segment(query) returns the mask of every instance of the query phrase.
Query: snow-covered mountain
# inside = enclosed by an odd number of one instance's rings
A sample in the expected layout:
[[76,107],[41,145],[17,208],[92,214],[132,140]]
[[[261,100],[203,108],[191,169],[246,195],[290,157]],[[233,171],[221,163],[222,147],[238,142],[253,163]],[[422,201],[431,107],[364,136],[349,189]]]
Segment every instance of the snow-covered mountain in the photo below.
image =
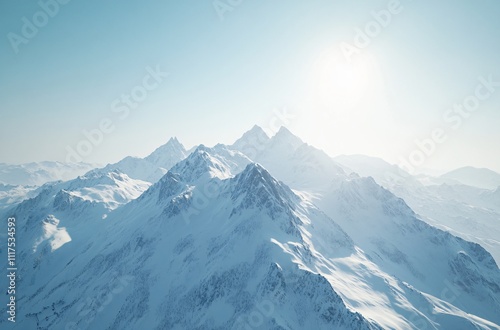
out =
[[[221,155],[200,146],[189,158],[179,164],[138,199],[117,210],[100,226],[101,230],[91,234],[79,227],[81,238],[36,259],[36,267],[44,272],[43,276],[33,276],[19,282],[30,293],[19,297],[19,301],[31,312],[20,324],[27,327],[32,324],[40,328],[63,328],[69,325],[84,328],[131,328],[228,329],[246,326],[253,308],[260,308],[271,316],[262,320],[262,328],[295,328],[298,324],[305,328],[374,329],[378,327],[373,322],[348,309],[323,276],[299,268],[281,245],[286,243],[294,251],[303,241],[300,226],[314,218],[318,225],[331,230],[332,246],[340,256],[353,251],[352,243],[342,230],[317,209],[298,204],[299,198],[289,189],[275,180],[259,165],[249,164],[236,177],[232,172],[231,163],[220,162]],[[100,296],[102,291],[113,292],[113,279],[123,288],[115,293],[103,313],[84,298]],[[53,226],[58,225],[56,217],[43,221]],[[184,220],[182,213],[192,214],[189,226]],[[21,272],[31,273],[31,263],[26,263]],[[197,204],[197,198],[208,198],[208,204]],[[209,198],[205,192],[217,187]],[[75,294],[71,294],[73,288],[79,288]],[[83,244],[90,235],[95,237]],[[198,213],[192,211],[203,206]],[[290,244],[296,240],[297,246]]]
[[[307,182],[319,182],[320,178],[331,185],[326,190],[324,185],[305,186],[293,178],[302,176],[302,171],[289,161],[280,162],[278,166],[266,165],[269,160],[258,154],[256,158],[265,160],[264,164],[274,174],[288,184],[302,193],[340,224],[359,246],[375,260],[379,259],[378,265],[386,264],[388,273],[394,274],[423,291],[437,296],[443,282],[455,283],[457,291],[466,286],[462,282],[471,280],[452,278],[441,278],[434,274],[419,273],[419,269],[438,269],[431,266],[437,254],[434,249],[443,252],[438,261],[447,265],[453,264],[465,248],[462,246],[457,249],[457,242],[463,241],[451,235],[428,225],[416,216],[406,203],[377,184],[373,179],[361,178],[352,175],[347,178],[337,171],[329,175],[317,172],[318,180],[311,179]],[[418,180],[397,170],[377,160],[373,166],[366,162],[366,157],[358,157],[357,161],[361,160],[365,167],[373,168],[373,172],[383,181],[393,187],[400,185],[400,192],[408,187],[413,191],[414,187],[422,187]],[[297,143],[293,146],[295,139],[289,136],[291,133],[282,134],[281,131],[269,141],[282,140],[284,135],[289,143],[275,142],[280,150],[273,150],[269,154],[280,155],[280,159],[290,160],[300,148]],[[463,299],[469,303],[460,306],[473,314],[486,312],[486,308],[477,308],[485,298],[481,296],[477,298],[469,297]],[[499,270],[490,254],[482,249],[478,261],[487,260],[487,269]],[[483,317],[494,318],[500,305],[496,305]],[[495,287],[491,296],[491,303],[498,301],[499,288]],[[439,270],[440,274],[454,273],[451,269],[445,267]],[[488,283],[496,285],[496,279],[490,279]],[[435,242],[437,237],[447,237],[439,240],[439,244]],[[413,265],[412,258],[421,265]],[[311,175],[315,171],[308,171],[305,175]],[[466,249],[474,250],[478,247],[473,246]],[[428,251],[424,254],[424,247],[429,247]],[[465,291],[474,291],[468,287]],[[450,249],[449,254],[443,251]],[[425,282],[428,277],[431,282]],[[359,165],[358,170],[363,168]]]
[[4,184],[0,183],[0,210],[10,207],[21,202],[26,199],[31,197],[35,197],[38,193],[37,186],[30,186],[14,185]]
[[56,214],[72,220],[88,218],[90,213],[98,212],[99,218],[103,218],[111,211],[119,207],[140,196],[151,184],[143,181],[131,179],[125,174],[115,171],[104,174],[97,170],[93,170],[84,175],[69,181],[61,181],[48,183],[39,188],[37,196],[24,201],[7,211],[8,213],[19,214],[25,218],[33,218],[42,214],[43,217],[49,214]]
[[34,197],[38,195],[40,191],[39,187],[49,182],[61,181],[65,181],[73,179],[93,169],[96,165],[84,163],[66,163],[45,161],[43,162],[22,164],[18,165],[0,164],[0,210],[8,208],[20,203],[26,199]]
[[334,157],[348,172],[355,172],[364,177],[371,176],[378,183],[398,196],[404,199],[406,203],[428,223],[447,231],[464,239],[481,244],[493,255],[497,263],[500,263],[500,201],[498,189],[494,191],[461,184],[457,182],[453,184],[442,183],[439,178],[420,176],[415,177],[405,172],[396,166],[377,158],[358,155]]
[[486,189],[497,189],[500,185],[500,173],[484,168],[464,167],[452,171],[445,174],[439,177],[443,182],[451,184],[457,183],[481,188]]
[[[21,308],[15,326],[19,329],[429,329],[500,329],[500,270],[491,255],[478,244],[472,243],[425,223],[403,200],[371,178],[361,177],[284,129],[270,138],[257,126],[232,145],[199,146],[172,167],[153,185],[135,180],[120,172],[103,173],[97,170],[75,180],[46,185],[39,195],[8,210],[18,219],[19,233],[19,285],[18,303]],[[169,159],[168,150],[159,152],[155,159]],[[10,326],[5,319],[0,319],[0,328]],[[7,279],[1,277],[0,285],[7,285]],[[5,260],[5,250],[1,250],[0,260]]]
[[260,127],[256,126],[253,129],[246,133],[229,148],[238,150],[249,157],[253,161],[261,164],[273,174],[277,178],[295,188],[305,189],[310,188],[318,189],[330,183],[325,178],[343,178],[347,177],[345,171],[324,152],[305,143],[299,138],[292,134],[287,128],[283,127],[270,139]]
[[[331,191],[318,198],[315,203],[338,223],[354,241],[382,269],[423,292],[439,297],[443,289],[443,283],[447,283],[451,289],[461,297],[453,302],[455,306],[469,313],[500,323],[500,316],[497,312],[500,308],[499,300],[500,294],[500,273],[497,265],[491,255],[478,244],[467,242],[420,220],[404,201],[380,186],[372,178],[352,178],[351,180],[343,182],[340,188],[334,187]],[[482,305],[488,300],[488,306]]]
[[14,216],[22,221],[18,229],[18,235],[22,237],[22,243],[25,249],[19,258],[28,264],[34,258],[39,258],[49,252],[53,252],[72,240],[74,236],[78,236],[87,231],[96,231],[103,220],[113,210],[140,196],[143,192],[149,188],[150,184],[146,182],[131,179],[123,173],[111,172],[104,175],[96,171],[92,171],[83,176],[65,182],[61,181],[48,183],[37,189],[38,194],[34,197],[26,200],[3,211],[4,217]]
[[48,182],[63,180],[64,181],[73,179],[80,175],[82,175],[97,166],[95,164],[79,163],[65,163],[59,162],[43,161],[17,165],[15,165],[0,163],[0,184],[19,186],[40,186]]
[[102,173],[105,173],[117,170],[128,175],[130,178],[145,181],[152,183],[157,181],[173,166],[178,162],[184,159],[189,154],[176,137],[170,139],[167,143],[161,146],[148,156],[144,158],[133,157],[129,156],[114,164],[109,164],[102,169],[98,170]]
[[496,190],[484,192],[481,196],[482,197],[482,201],[486,201],[490,204],[487,204],[496,210],[500,210],[500,187],[496,189]]

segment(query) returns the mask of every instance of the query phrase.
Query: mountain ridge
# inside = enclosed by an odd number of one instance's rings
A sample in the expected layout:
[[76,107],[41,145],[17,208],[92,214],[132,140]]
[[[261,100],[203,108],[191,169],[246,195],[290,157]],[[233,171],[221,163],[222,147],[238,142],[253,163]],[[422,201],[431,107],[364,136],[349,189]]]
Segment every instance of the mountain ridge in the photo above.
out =
[[[201,145],[174,165],[153,183],[135,180],[118,170],[103,173],[98,168],[72,181],[46,184],[37,197],[22,202],[8,212],[18,218],[25,235],[19,246],[21,279],[19,301],[29,313],[19,316],[20,326],[44,328],[175,328],[198,329],[258,328],[275,329],[347,329],[424,328],[499,329],[500,270],[491,255],[478,244],[469,242],[425,223],[404,200],[373,178],[352,174],[323,152],[305,143],[288,130],[282,129],[263,146],[242,143],[228,146],[219,144],[211,148]],[[170,139],[173,148],[158,148],[162,160],[179,151],[176,139]],[[120,202],[116,194],[125,193],[125,183],[136,192]],[[255,126],[247,137],[258,136],[264,131]],[[100,304],[102,293],[112,298]]]

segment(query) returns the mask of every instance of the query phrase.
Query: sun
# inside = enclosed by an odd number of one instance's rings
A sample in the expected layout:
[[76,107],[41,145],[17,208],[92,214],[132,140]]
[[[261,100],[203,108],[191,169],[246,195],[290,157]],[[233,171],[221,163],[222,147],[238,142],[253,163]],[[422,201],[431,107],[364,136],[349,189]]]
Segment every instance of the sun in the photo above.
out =
[[377,139],[367,139],[366,136],[379,136],[381,132],[390,132],[393,121],[391,109],[388,101],[385,81],[381,66],[376,57],[367,50],[357,56],[350,61],[344,57],[338,46],[320,52],[312,59],[307,82],[307,92],[303,103],[300,122],[298,126],[318,145],[332,153],[351,153],[355,150],[365,150],[372,145],[376,148]]
[[360,56],[352,61],[348,61],[340,52],[330,50],[322,53],[315,62],[313,72],[314,90],[315,98],[319,106],[336,109],[336,111],[347,111],[353,109],[363,100],[369,89],[373,81],[371,64],[368,58]]

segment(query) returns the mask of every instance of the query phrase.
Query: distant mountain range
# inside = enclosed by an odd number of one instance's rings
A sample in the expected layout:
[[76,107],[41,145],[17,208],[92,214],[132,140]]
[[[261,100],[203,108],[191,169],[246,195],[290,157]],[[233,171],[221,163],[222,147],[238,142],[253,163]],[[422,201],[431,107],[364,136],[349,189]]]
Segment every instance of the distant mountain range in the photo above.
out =
[[0,163],[0,184],[8,185],[35,186],[39,186],[51,181],[64,180],[69,180],[83,174],[96,167],[96,164],[78,163],[66,163],[45,161],[43,162],[37,162],[18,165],[12,165]]
[[[363,156],[341,156],[334,158],[306,143],[283,127],[271,137],[256,125],[232,145],[200,146],[189,152],[174,138],[144,159],[130,157],[72,179],[46,183],[31,190],[22,198],[5,202],[1,217],[15,216],[18,224],[18,295],[19,313],[16,324],[19,329],[407,329],[500,329],[500,269],[490,251],[500,252],[495,242],[500,229],[500,190],[467,185],[457,179],[474,178],[476,184],[485,178],[474,171],[453,175],[453,184],[438,181],[451,178],[415,177],[382,160]],[[7,261],[6,250],[1,248],[0,260]],[[7,288],[9,279],[1,277],[0,285]],[[17,186],[3,186],[5,191],[21,188]],[[0,329],[8,326],[4,317],[0,322]]]
[[447,173],[439,177],[446,182],[452,184],[457,183],[481,188],[488,189],[496,189],[500,187],[500,174],[491,170],[485,168],[463,167]]

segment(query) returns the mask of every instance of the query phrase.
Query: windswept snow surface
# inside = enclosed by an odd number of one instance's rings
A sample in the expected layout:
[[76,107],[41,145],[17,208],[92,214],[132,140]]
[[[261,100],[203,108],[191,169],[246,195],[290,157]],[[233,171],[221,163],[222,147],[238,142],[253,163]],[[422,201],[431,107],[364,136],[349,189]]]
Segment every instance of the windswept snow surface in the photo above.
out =
[[423,220],[432,225],[447,231],[464,239],[480,244],[492,254],[498,264],[500,260],[500,187],[492,190],[461,184],[457,182],[453,184],[441,182],[439,178],[414,177],[395,166],[376,158],[359,155],[334,157],[334,161],[340,162],[347,172],[354,172],[366,177],[370,176],[374,178],[376,182],[389,190],[399,197],[403,198],[413,210],[421,216]]
[[78,163],[68,163],[44,161],[17,165],[6,164],[0,163],[0,183],[17,186],[40,186],[46,183],[54,181],[75,179],[78,176],[83,174],[96,167],[96,164]]
[[[483,247],[428,224],[397,195],[374,179],[356,174],[321,151],[306,144],[284,128],[271,138],[256,126],[231,146],[218,145],[212,148],[199,146],[172,166],[153,184],[132,178],[123,172],[95,170],[75,180],[45,185],[38,195],[8,209],[6,215],[17,217],[19,232],[18,258],[19,262],[18,296],[19,314],[15,326],[19,329],[367,329],[500,329],[500,271],[492,256]],[[168,162],[171,157],[161,148],[148,162]],[[0,328],[10,326],[5,319],[0,319]],[[1,278],[0,285],[7,285],[7,279]],[[3,248],[0,260],[7,260]]]
[[438,178],[442,180],[446,183],[453,184],[459,184],[472,186],[485,189],[496,189],[500,187],[500,173],[485,168],[463,167],[444,174]]
[[114,164],[109,164],[102,169],[98,170],[102,173],[105,173],[113,171],[118,171],[127,174],[130,178],[144,181],[152,183],[157,182],[173,165],[187,157],[188,153],[182,144],[178,140],[177,138],[171,138],[167,143],[161,146],[148,156],[144,158],[133,157],[129,156]]

